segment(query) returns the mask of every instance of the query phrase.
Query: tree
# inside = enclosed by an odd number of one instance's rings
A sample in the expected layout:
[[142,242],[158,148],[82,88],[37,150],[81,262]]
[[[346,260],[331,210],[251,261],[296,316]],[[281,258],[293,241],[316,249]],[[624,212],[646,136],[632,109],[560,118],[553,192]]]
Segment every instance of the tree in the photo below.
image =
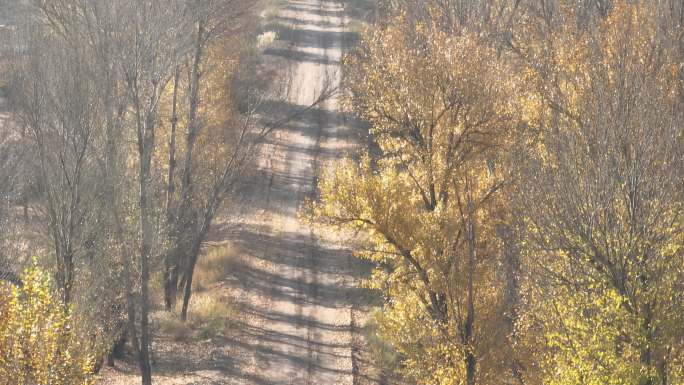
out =
[[79,384],[84,385],[93,383],[92,371],[94,360],[90,345],[80,341],[73,320],[58,298],[53,297],[49,275],[34,266],[24,271],[21,276],[22,287],[11,287],[4,283],[0,283],[0,384]]
[[[245,21],[254,3],[241,0],[194,1],[188,12],[191,40],[186,54],[176,63],[173,76],[173,92],[166,102],[169,125],[162,131],[168,136],[168,155],[165,210],[169,232],[169,249],[164,259],[165,303],[167,310],[173,309],[178,291],[182,292],[181,321],[186,319],[191,296],[194,271],[201,249],[211,229],[214,218],[253,159],[265,137],[277,127],[296,116],[316,106],[336,91],[326,80],[314,102],[280,121],[264,122],[257,118],[267,113],[264,109],[265,89],[257,80],[256,61],[249,44],[249,36],[254,32]],[[182,142],[177,140],[177,129],[184,133]],[[284,97],[278,94],[269,96],[273,98]]]
[[541,130],[537,148],[524,162],[522,182],[518,185],[526,226],[533,278],[529,284],[530,308],[526,316],[532,339],[550,346],[550,350],[538,349],[543,382],[560,384],[603,383],[660,384],[676,383],[682,379],[681,355],[682,317],[682,249],[684,214],[682,113],[681,66],[675,43],[682,31],[661,28],[657,9],[638,3],[616,2],[595,25],[586,26],[581,12],[562,2],[558,18],[564,21],[545,36],[542,43],[530,43],[522,49],[534,75],[538,116],[533,121]]
[[501,288],[496,279],[500,250],[496,240],[497,218],[502,219],[500,194],[508,179],[498,164],[497,151],[505,148],[516,126],[504,98],[508,85],[504,63],[498,60],[495,50],[464,27],[456,34],[445,32],[435,24],[417,22],[414,29],[402,16],[366,35],[359,50],[347,63],[350,73],[348,82],[355,110],[371,124],[371,135],[378,147],[377,154],[363,156],[358,165],[349,160],[339,163],[320,183],[321,203],[313,206],[315,217],[328,223],[368,234],[367,247],[357,251],[358,255],[378,263],[369,284],[382,291],[386,299],[384,314],[379,320],[381,332],[404,357],[405,372],[422,384],[485,383],[495,378],[500,382],[505,372],[496,359],[482,360],[484,356],[500,357],[508,338],[496,332],[503,321],[500,315]]
[[[31,204],[33,211],[39,213],[45,226],[37,231],[49,240],[55,263],[45,263],[55,267],[55,277],[61,292],[63,305],[84,323],[82,329],[96,347],[99,359],[122,331],[121,313],[124,298],[115,283],[122,278],[122,262],[118,255],[118,240],[111,228],[116,222],[113,217],[125,196],[121,176],[125,174],[124,165],[115,161],[122,136],[116,130],[121,124],[121,104],[115,106],[114,89],[103,91],[114,82],[111,72],[112,65],[106,58],[107,34],[111,32],[111,25],[102,25],[104,7],[85,8],[85,12],[62,3],[38,3],[24,18],[28,24],[23,34],[26,51],[12,58],[10,104],[13,117],[18,122],[13,137],[26,137],[24,147],[38,156],[23,163],[22,175],[16,179],[25,185],[23,203],[27,223],[26,206]],[[119,200],[113,200],[113,185],[120,190]],[[34,230],[32,226],[27,226],[27,233]]]
[[[153,254],[154,240],[152,186],[152,160],[156,147],[156,134],[160,101],[165,90],[174,64],[184,48],[183,27],[181,14],[182,8],[181,4],[173,2],[152,1],[142,8],[134,2],[125,3],[119,11],[122,22],[119,26],[120,39],[116,41],[120,54],[117,64],[120,66],[128,100],[132,109],[132,123],[137,147],[138,219],[140,286],[140,341],[137,347],[142,380],[143,385],[151,385],[151,370],[149,356],[150,335],[149,324],[149,299],[150,259]],[[129,313],[136,310],[129,308]]]
[[82,81],[82,76],[88,72],[83,52],[66,46],[44,35],[34,37],[26,63],[14,71],[21,76],[14,79],[12,104],[14,114],[28,134],[37,155],[37,173],[39,190],[45,202],[42,212],[53,247],[57,270],[56,280],[61,288],[63,306],[67,307],[71,304],[77,254],[82,254],[86,241],[86,231],[95,189],[89,188],[96,179],[95,159],[92,147],[98,134],[99,117],[91,83]]
[[[215,214],[226,192],[245,166],[250,145],[256,138],[247,138],[247,132],[252,129],[251,124],[241,124],[234,114],[230,91],[233,74],[238,71],[228,63],[245,50],[237,42],[236,37],[243,33],[244,26],[240,25],[240,18],[249,7],[249,3],[242,1],[221,0],[217,1],[201,1],[193,3],[188,10],[192,41],[189,46],[189,54],[179,59],[175,69],[174,76],[169,138],[166,198],[166,215],[170,230],[171,246],[165,258],[165,303],[167,310],[173,308],[179,287],[184,291],[181,318],[185,320],[191,291],[194,269],[202,244],[208,233]],[[201,157],[207,146],[206,139],[210,134],[236,142],[224,141],[222,147],[212,148],[226,159],[222,162],[199,163],[204,159],[197,159],[197,151]],[[184,125],[185,141],[180,149],[176,142],[176,131],[179,124]],[[179,165],[180,181],[176,180],[177,150],[182,151],[183,159]],[[219,104],[226,112],[220,113],[206,106],[211,103]],[[187,82],[182,82],[180,78],[182,69],[187,69]],[[187,100],[187,106],[178,105],[179,98]],[[249,122],[252,111],[246,113]],[[219,159],[218,154],[212,154],[213,158]],[[219,176],[207,179],[212,174]],[[219,99],[211,94],[221,95]]]
[[[29,163],[26,158],[24,148],[24,142],[13,134],[12,121],[6,116],[0,116],[0,163],[0,195],[1,199],[0,208],[0,281],[7,281],[16,283],[21,282],[16,272],[17,267],[11,262],[18,257],[15,253],[17,248],[13,241],[13,233],[18,231],[16,221],[12,212],[13,205],[19,200],[23,186],[21,174],[27,171],[24,165]],[[0,95],[0,114],[5,114],[6,100]]]
[[[681,67],[683,7],[678,2],[664,2],[652,7],[644,3],[546,1],[481,3],[476,2],[392,0],[381,3],[386,18],[365,36],[348,66],[352,105],[370,124],[375,147],[359,162],[343,161],[321,183],[321,204],[313,204],[315,217],[345,228],[364,231],[367,248],[357,253],[378,263],[369,285],[383,291],[387,301],[379,332],[402,353],[404,369],[420,382],[443,382],[590,383],[674,384],[681,378],[681,323],[682,205],[682,71]],[[505,344],[490,343],[495,330],[503,330]],[[479,121],[473,135],[465,127]]]

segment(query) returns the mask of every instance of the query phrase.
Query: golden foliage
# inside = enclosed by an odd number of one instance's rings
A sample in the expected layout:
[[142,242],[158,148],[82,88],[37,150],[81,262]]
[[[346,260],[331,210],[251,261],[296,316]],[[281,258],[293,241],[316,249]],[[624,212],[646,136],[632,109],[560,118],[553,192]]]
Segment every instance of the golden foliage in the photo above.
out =
[[559,14],[565,21],[544,35],[544,40],[528,29],[531,41],[524,44],[529,71],[536,73],[538,98],[545,101],[538,109],[539,145],[528,161],[526,183],[519,188],[525,199],[523,211],[528,229],[526,251],[531,277],[527,287],[528,307],[523,324],[532,361],[541,371],[541,382],[551,384],[646,384],[660,382],[665,375],[673,383],[681,382],[684,368],[674,357],[681,355],[684,308],[681,267],[684,212],[677,162],[681,162],[681,136],[675,127],[682,122],[681,103],[671,96],[681,94],[676,80],[680,75],[672,69],[678,57],[666,33],[659,29],[654,9],[638,2],[616,1],[605,18],[582,30],[583,16],[567,1]]
[[[505,329],[492,333],[502,321],[500,282],[495,281],[499,245],[494,235],[500,208],[499,194],[505,179],[497,153],[508,146],[515,124],[511,114],[515,105],[505,96],[515,84],[506,75],[506,64],[497,59],[496,51],[465,29],[458,37],[423,23],[413,30],[399,16],[392,25],[365,33],[360,50],[346,59],[349,75],[347,81],[352,95],[349,101],[357,112],[371,124],[371,134],[380,149],[380,155],[363,155],[358,162],[347,160],[339,162],[320,182],[320,202],[313,206],[314,217],[345,229],[360,230],[368,236],[368,245],[356,251],[357,256],[376,262],[378,267],[366,284],[381,291],[387,300],[381,316],[376,317],[379,333],[401,355],[403,372],[420,384],[458,385],[466,374],[467,356],[495,355],[508,343]],[[501,380],[502,367],[478,363],[478,379]],[[478,320],[470,326],[468,302],[472,296]],[[471,222],[474,244],[468,243]],[[474,287],[474,296],[468,294],[469,283]],[[472,252],[474,260],[470,264],[468,255]]]
[[62,385],[91,384],[93,380],[91,376],[94,362],[88,344],[79,341],[70,316],[54,293],[48,276],[36,267],[30,267],[22,275],[23,286],[19,288],[0,287],[0,384],[12,385],[21,384]]
[[[369,123],[375,148],[355,161],[347,159],[337,163],[320,181],[321,202],[312,205],[313,217],[339,227],[364,233],[367,243],[355,253],[377,265],[366,285],[381,291],[386,300],[382,312],[375,315],[378,335],[399,353],[404,373],[418,384],[457,384],[466,383],[468,356],[476,357],[476,378],[469,383],[497,384],[509,381],[546,384],[653,384],[667,376],[670,383],[681,383],[684,324],[683,272],[684,210],[681,183],[682,139],[681,62],[676,32],[663,28],[655,8],[639,2],[616,1],[604,9],[591,10],[573,1],[560,1],[548,9],[520,9],[519,23],[503,33],[502,43],[487,33],[500,30],[457,25],[445,27],[447,0],[427,9],[427,16],[402,12],[363,34],[360,48],[345,59],[350,106]],[[502,265],[506,250],[500,228],[517,230],[515,243],[526,270],[521,276],[521,307],[511,308]],[[472,334],[466,331],[473,315]]]

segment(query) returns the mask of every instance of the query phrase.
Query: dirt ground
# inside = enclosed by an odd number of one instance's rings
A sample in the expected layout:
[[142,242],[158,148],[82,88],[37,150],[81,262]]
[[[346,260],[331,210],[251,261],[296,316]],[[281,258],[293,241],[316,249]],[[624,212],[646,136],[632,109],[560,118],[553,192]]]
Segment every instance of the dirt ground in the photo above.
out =
[[[328,162],[340,158],[364,142],[362,131],[340,107],[339,98],[333,97],[274,131],[264,146],[255,171],[246,182],[234,204],[215,228],[212,240],[217,246],[227,242],[239,253],[226,277],[215,289],[237,309],[231,317],[232,329],[228,336],[189,343],[174,342],[165,335],[155,336],[154,381],[158,384],[289,384],[352,385],[376,383],[375,376],[363,353],[363,336],[360,328],[369,294],[356,286],[360,278],[368,272],[368,266],[355,259],[340,242],[297,219],[301,204],[307,198],[315,198],[317,177]],[[342,1],[328,0],[290,0],[275,17],[281,25],[278,42],[263,54],[278,67],[279,77],[290,84],[290,91],[285,99],[272,101],[273,121],[310,105],[327,85],[338,86],[341,77],[340,64],[341,56],[355,36],[345,28],[348,22]],[[105,369],[100,385],[139,383],[134,364],[118,362],[115,369]]]

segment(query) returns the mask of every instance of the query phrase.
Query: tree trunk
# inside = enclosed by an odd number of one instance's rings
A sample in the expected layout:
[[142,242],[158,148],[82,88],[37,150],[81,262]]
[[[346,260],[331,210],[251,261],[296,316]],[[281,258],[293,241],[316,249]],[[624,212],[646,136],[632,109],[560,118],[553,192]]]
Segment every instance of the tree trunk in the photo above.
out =
[[165,269],[164,296],[165,308],[168,312],[173,309],[175,305],[177,296],[179,260],[176,247],[172,247],[169,251],[165,259]]
[[[71,300],[71,290],[73,282],[73,271],[74,267],[72,254],[66,250],[66,246],[56,246],[56,251],[58,267],[57,275],[56,279],[59,286],[60,286],[62,298],[62,304],[65,310],[68,311]],[[55,242],[62,242],[58,239],[55,239]]]
[[643,380],[641,385],[655,385],[655,382],[653,374],[657,368],[654,367],[653,352],[653,344],[654,340],[652,330],[652,305],[647,301],[642,307],[641,311],[643,318],[642,325],[643,331],[646,336],[646,346],[642,347],[640,355],[640,359],[641,363],[647,371],[647,377]]
[[149,342],[150,340],[148,315],[149,311],[149,286],[149,259],[151,248],[151,223],[150,223],[147,191],[151,159],[150,148],[145,145],[144,155],[140,161],[140,224],[141,242],[140,259],[141,281],[141,298],[140,311],[141,315],[140,326],[141,331],[140,344],[139,364],[141,372],[142,385],[151,385],[151,369],[149,357]]
[[475,382],[476,366],[476,359],[473,351],[470,348],[466,353],[465,361],[466,365],[466,385],[475,385],[476,381]]
[[[167,180],[166,205],[166,214],[167,222],[170,228],[172,239],[177,237],[177,226],[175,222],[172,207],[173,196],[175,192],[175,182],[174,182],[176,162],[175,158],[176,136],[176,131],[178,119],[177,102],[178,90],[180,74],[180,67],[176,66],[174,77],[174,85],[172,105],[171,131],[169,141],[169,157],[168,161],[169,165]],[[164,274],[165,280],[164,289],[165,303],[165,307],[167,311],[172,309],[175,304],[177,294],[178,276],[178,256],[176,248],[172,247],[165,259],[165,270]]]
[[137,334],[136,325],[136,311],[133,293],[131,269],[130,270],[131,259],[127,251],[123,250],[124,268],[124,279],[127,309],[127,327],[131,337],[131,341],[134,351],[137,356],[140,356],[140,345]]
[[221,202],[221,186],[218,185],[213,188],[212,194],[203,217],[200,229],[193,241],[193,244],[190,250],[190,262],[187,268],[185,275],[186,282],[184,288],[184,295],[180,319],[184,322],[187,318],[187,313],[191,294],[194,271],[199,255],[201,248],[201,246],[209,232],[215,214]]
[[180,318],[184,323],[187,319],[187,314],[192,291],[192,286],[195,266],[198,259],[201,246],[205,236],[208,231],[208,227],[203,226],[203,228],[197,236],[190,251],[189,260],[189,264],[185,273],[185,277],[184,294]]
[[64,304],[67,310],[72,299],[71,294],[74,278],[74,270],[73,253],[69,250],[65,256],[65,266],[64,299]]
[[181,313],[180,318],[184,323],[187,319],[187,315],[191,294],[194,270],[197,258],[193,258],[191,262],[191,266],[189,266],[184,288],[184,293]]
[[663,385],[668,385],[668,368],[667,363],[668,361],[666,357],[663,357],[658,366],[658,371],[660,379],[660,384]]
[[178,220],[184,221],[192,202],[193,180],[192,175],[194,168],[194,147],[200,128],[197,117],[199,102],[199,94],[201,75],[201,66],[203,55],[203,47],[204,29],[203,24],[199,22],[197,28],[197,35],[195,45],[195,51],[190,75],[189,94],[188,124],[186,137],[185,156],[183,167],[183,173],[181,183],[181,207]]
[[[199,103],[199,94],[201,75],[201,64],[203,56],[204,27],[202,22],[197,23],[197,35],[195,41],[195,50],[190,70],[189,91],[189,107],[187,121],[187,133],[185,139],[185,155],[181,180],[180,204],[174,220],[176,233],[173,247],[177,260],[176,265],[179,269],[184,266],[184,274],[180,287],[184,287],[184,304],[183,308],[187,308],[185,297],[189,298],[192,281],[191,276],[194,269],[193,253],[188,251],[185,237],[181,237],[181,227],[185,228],[189,227],[196,228],[188,225],[193,215],[191,212],[193,195],[194,147],[200,128],[197,118]],[[176,290],[178,286],[178,271],[170,277],[176,282],[169,282],[170,287],[172,283],[174,288],[169,290]],[[183,253],[188,260],[184,261],[180,258]],[[193,244],[195,235],[193,234],[190,242]]]
[[[185,224],[192,205],[193,193],[193,180],[192,176],[194,159],[193,155],[194,147],[200,128],[197,117],[199,102],[199,95],[201,75],[201,66],[203,55],[203,44],[205,33],[203,21],[198,21],[193,59],[190,76],[189,95],[188,128],[186,138],[185,156],[181,186],[181,206],[177,220]],[[180,319],[184,322],[187,318],[187,310],[191,294],[194,270],[203,236],[201,229],[197,234],[193,234],[192,245],[186,256],[187,260],[183,279],[184,295]],[[185,242],[177,239],[177,244],[184,249]]]
[[510,366],[511,373],[516,383],[520,385],[524,385],[523,371],[522,366],[514,349],[519,337],[516,332],[516,326],[519,318],[518,309],[520,299],[519,288],[520,260],[513,233],[513,231],[509,225],[502,225],[499,232],[499,236],[503,242],[503,246],[506,287],[505,298],[505,315],[504,319],[509,337],[508,343],[511,349]]
[[139,124],[138,146],[139,156],[139,205],[140,215],[139,222],[140,250],[140,283],[141,289],[140,318],[140,344],[139,365],[143,385],[151,385],[150,344],[149,319],[149,262],[152,246],[152,224],[150,218],[150,209],[148,185],[150,180],[151,161],[155,138],[154,134],[156,115],[154,109],[150,109],[143,124]]
[[475,318],[474,295],[474,281],[476,258],[477,258],[476,249],[476,232],[474,220],[475,210],[470,193],[468,180],[466,178],[466,188],[468,192],[468,212],[467,223],[468,249],[467,276],[467,296],[466,300],[467,312],[464,328],[464,336],[463,340],[465,349],[466,385],[475,385],[476,381],[477,360],[475,355],[474,346],[474,328]]

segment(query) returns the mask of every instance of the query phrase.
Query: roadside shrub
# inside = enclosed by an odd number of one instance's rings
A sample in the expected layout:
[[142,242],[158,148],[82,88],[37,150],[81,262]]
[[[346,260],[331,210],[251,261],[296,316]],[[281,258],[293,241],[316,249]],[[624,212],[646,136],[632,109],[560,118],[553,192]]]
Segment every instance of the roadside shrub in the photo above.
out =
[[71,317],[51,287],[49,275],[35,266],[25,270],[21,276],[23,287],[11,287],[5,283],[0,283],[0,385],[34,384],[39,385],[85,385],[93,383],[93,356],[91,347],[79,341]]

